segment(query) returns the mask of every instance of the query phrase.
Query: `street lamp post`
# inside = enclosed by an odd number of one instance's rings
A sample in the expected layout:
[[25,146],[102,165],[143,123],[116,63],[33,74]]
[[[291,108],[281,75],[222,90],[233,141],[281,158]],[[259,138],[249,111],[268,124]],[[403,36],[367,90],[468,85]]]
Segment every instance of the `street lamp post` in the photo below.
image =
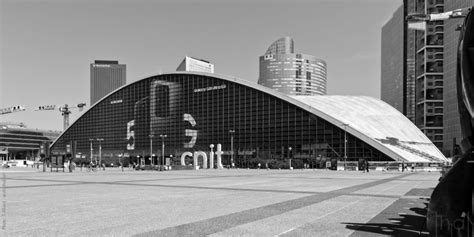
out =
[[93,147],[92,142],[95,140],[93,139],[89,139],[90,143],[90,158],[92,163],[93,157]]
[[152,149],[153,145],[153,139],[154,135],[152,134],[149,135],[150,139],[150,154],[151,166],[153,166],[154,165],[153,154],[152,150],[154,149]]
[[[5,161],[8,162],[9,160],[9,146],[10,144],[9,143],[5,143],[6,147],[6,152],[7,152],[5,157]],[[3,158],[2,159],[3,161]]]
[[232,165],[234,164],[234,157],[233,142],[233,136],[235,132],[235,130],[231,129],[233,130],[229,130],[229,132],[231,136],[231,166],[233,169]]
[[291,171],[292,164],[291,166],[292,156],[292,147],[291,146],[287,149],[289,150],[288,154],[289,162],[289,168]]
[[344,170],[346,170],[347,154],[347,134],[346,127],[350,125],[348,124],[343,124],[344,128]]
[[95,139],[99,142],[99,168],[102,164],[101,163],[101,142],[105,139],[101,138],[99,138]]
[[162,138],[162,156],[161,169],[163,172],[164,162],[164,153],[165,155],[164,151],[165,147],[164,140],[167,136],[166,134],[160,134],[162,135],[158,135]]

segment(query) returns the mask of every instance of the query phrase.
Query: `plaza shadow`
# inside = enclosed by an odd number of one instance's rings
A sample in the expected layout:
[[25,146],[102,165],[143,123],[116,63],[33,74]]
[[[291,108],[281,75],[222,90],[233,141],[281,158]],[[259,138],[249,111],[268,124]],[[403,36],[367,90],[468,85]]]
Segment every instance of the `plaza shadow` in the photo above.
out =
[[[400,199],[395,202],[378,215],[373,218],[367,223],[344,223],[348,229],[355,230],[350,236],[354,237],[357,236],[406,236],[410,237],[421,236],[429,236],[429,234],[426,230],[426,216],[429,198],[419,198],[415,201],[412,199]],[[413,201],[415,206],[408,209],[403,208],[409,206]]]

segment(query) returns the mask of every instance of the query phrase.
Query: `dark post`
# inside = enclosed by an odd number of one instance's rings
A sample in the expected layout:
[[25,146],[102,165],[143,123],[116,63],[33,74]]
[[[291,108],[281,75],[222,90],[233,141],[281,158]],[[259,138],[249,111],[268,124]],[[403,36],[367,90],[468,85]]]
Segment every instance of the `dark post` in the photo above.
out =
[[[46,156],[46,150],[45,148],[46,144],[44,143],[40,145],[40,154],[41,160],[43,163],[43,172],[47,171],[46,170],[45,164],[46,160],[45,158]],[[39,162],[38,165],[39,167]]]

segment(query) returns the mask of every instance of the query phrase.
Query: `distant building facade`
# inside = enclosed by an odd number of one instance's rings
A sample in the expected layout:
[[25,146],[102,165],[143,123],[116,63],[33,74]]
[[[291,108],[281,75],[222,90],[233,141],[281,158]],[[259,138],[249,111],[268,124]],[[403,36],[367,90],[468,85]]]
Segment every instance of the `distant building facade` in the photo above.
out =
[[17,124],[5,122],[0,122],[0,160],[5,161],[18,159],[23,160],[35,160],[39,155],[40,146],[46,143],[50,143],[60,135],[61,131],[41,130],[28,128],[23,124]]
[[327,66],[326,62],[311,55],[294,53],[294,43],[292,38],[288,37],[284,37],[271,44],[265,54],[259,58],[259,78],[258,83],[265,86],[289,95],[325,95],[327,85]]
[[[444,134],[446,130],[444,126],[444,116],[443,91],[444,87],[443,68],[444,53],[443,44],[444,30],[443,21],[428,22],[423,30],[417,30],[407,29],[407,41],[406,62],[403,61],[403,13],[403,6],[396,11],[391,19],[383,26],[382,35],[381,97],[385,101],[395,107],[414,123],[439,149],[443,151]],[[432,14],[444,12],[444,0],[438,0],[430,1],[424,0],[408,1],[407,12],[411,13]],[[405,63],[407,70],[406,78],[403,77],[403,67]]]
[[90,105],[94,104],[101,99],[106,95],[118,88],[126,84],[126,64],[121,64],[117,61],[101,60],[95,60],[94,63],[90,64]]
[[[405,115],[410,121],[415,122],[415,35],[415,30],[408,29],[407,40],[407,61],[403,62],[403,17],[403,4],[394,13],[391,19],[382,27],[381,44],[381,99],[391,105]],[[414,13],[415,2],[409,0],[408,11]],[[407,64],[407,71],[406,78],[404,78],[403,71],[404,62]]]
[[201,72],[214,73],[214,65],[212,64],[208,61],[191,57],[186,56],[177,68],[176,71],[186,71]]
[[[444,127],[443,119],[444,115],[443,94],[444,83],[443,72],[444,51],[443,47],[444,25],[444,21],[434,21],[432,22],[427,22],[425,30],[420,30],[416,31],[416,52],[415,67],[416,75],[415,96],[416,104],[415,123],[437,147],[441,150],[443,149],[443,135]],[[444,0],[425,0],[416,2],[415,13],[432,14],[444,12]]]
[[400,6],[393,15],[391,19],[382,27],[381,44],[381,99],[392,106],[403,114],[403,103],[404,99],[403,86],[403,43],[403,6]]

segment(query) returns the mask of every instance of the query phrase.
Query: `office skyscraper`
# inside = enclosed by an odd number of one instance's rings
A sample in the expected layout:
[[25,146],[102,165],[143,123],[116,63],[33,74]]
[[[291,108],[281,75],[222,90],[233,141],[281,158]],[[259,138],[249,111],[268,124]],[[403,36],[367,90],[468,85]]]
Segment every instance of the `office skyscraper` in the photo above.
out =
[[391,19],[382,27],[381,44],[381,99],[389,104],[402,113],[403,111],[404,94],[403,89],[404,84],[403,79],[403,6],[400,6],[393,15]]
[[326,95],[327,70],[326,62],[311,55],[294,53],[294,43],[292,38],[288,37],[284,37],[271,44],[265,54],[259,58],[260,68],[258,83],[265,86],[290,95]]
[[[382,99],[401,111],[441,150],[446,154],[446,150],[443,147],[445,127],[444,119],[445,117],[443,99],[444,82],[443,73],[444,49],[443,50],[444,21],[427,22],[423,29],[413,30],[407,28],[407,57],[405,63],[403,59],[403,6],[395,12],[393,17],[384,26],[382,32],[382,66],[381,70],[382,88]],[[408,0],[407,13],[433,14],[444,12],[444,0],[420,0],[412,1]],[[405,79],[402,75],[404,62],[408,71]]]
[[[444,112],[443,99],[443,90],[444,86],[443,69],[444,51],[443,47],[444,25],[443,21],[426,22],[426,30],[417,30],[415,34],[416,42],[416,52],[415,69],[416,73],[415,96],[416,106],[415,119],[415,123],[440,150],[443,150],[443,132],[444,128],[443,123]],[[416,13],[428,14],[432,14],[444,12],[444,0],[426,0],[422,1],[418,0],[415,7]]]
[[99,60],[95,60],[94,63],[90,64],[90,74],[91,72],[90,81],[90,105],[92,105],[109,93],[122,86],[126,84],[126,64],[119,64],[118,61]]
[[[415,30],[408,29],[407,40],[407,59],[404,63],[403,52],[403,36],[404,32],[403,27],[404,12],[403,6],[400,6],[382,28],[381,43],[381,99],[391,105],[405,115],[410,121],[415,122]],[[415,1],[409,1],[408,12],[414,12]],[[403,68],[405,62],[407,69],[407,74],[404,79]]]
[[214,65],[212,64],[208,61],[191,57],[186,56],[177,68],[176,71],[188,71],[201,72],[214,73]]

